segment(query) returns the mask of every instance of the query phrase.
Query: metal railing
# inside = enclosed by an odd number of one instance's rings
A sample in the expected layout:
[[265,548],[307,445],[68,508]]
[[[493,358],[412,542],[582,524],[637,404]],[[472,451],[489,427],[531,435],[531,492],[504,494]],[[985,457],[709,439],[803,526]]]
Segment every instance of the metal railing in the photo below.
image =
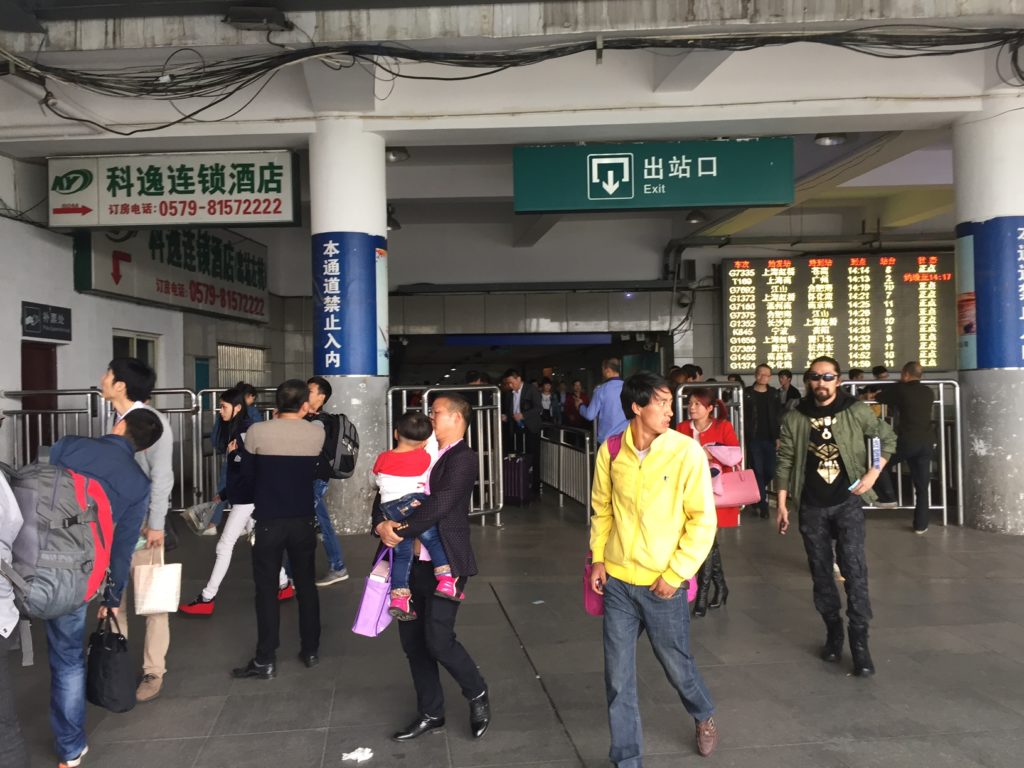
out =
[[743,467],[746,467],[745,437],[743,385],[737,382],[690,382],[678,386],[675,391],[674,411],[678,422],[689,419],[686,402],[688,393],[700,389],[707,389],[712,391],[717,399],[723,402],[726,408],[727,416],[737,436],[740,445],[743,449]]
[[504,496],[502,437],[500,406],[500,392],[499,387],[469,385],[445,387],[420,387],[402,386],[389,388],[387,395],[387,414],[386,429],[389,436],[393,434],[395,419],[404,412],[418,411],[428,415],[432,401],[446,394],[457,393],[468,399],[475,412],[465,438],[469,447],[476,451],[478,462],[478,481],[471,500],[470,517],[481,517],[481,523],[486,524],[486,515],[494,515],[494,524],[500,527]]
[[590,514],[590,502],[595,445],[591,430],[557,425],[545,425],[542,430],[540,467],[541,481],[555,489],[559,497],[559,507],[564,506],[566,496],[581,504],[588,511],[587,520],[589,526]]
[[[929,477],[928,506],[930,511],[941,511],[943,525],[948,525],[948,521],[951,498],[955,500],[958,526],[964,524],[963,492],[963,476],[960,385],[956,380],[938,380],[922,380],[922,384],[929,386],[935,393],[936,397],[933,406],[932,424],[937,448],[934,457],[936,461]],[[897,502],[900,508],[911,509],[915,506],[912,489],[907,489],[901,463],[895,472]],[[841,385],[855,396],[863,389],[898,384],[895,380],[843,381]],[[898,414],[889,413],[889,407],[879,404],[882,418],[892,425],[898,425]],[[936,481],[938,490],[937,499],[935,493]]]
[[[195,419],[195,433],[199,437],[192,442],[194,466],[196,466],[195,483],[197,501],[208,501],[217,493],[221,486],[221,473],[223,466],[223,459],[212,442],[212,434],[215,420],[219,418],[219,397],[228,387],[203,389],[196,393],[197,413]],[[277,388],[256,388],[257,400],[255,404],[266,421],[272,418],[275,408],[272,404]]]
[[[12,419],[13,438],[12,459],[16,468],[33,461],[40,445],[50,445],[65,436],[80,436],[95,437],[109,432],[113,419],[113,408],[102,397],[99,389],[75,389],[70,390],[7,391],[2,394],[5,398],[23,401],[28,398],[49,397],[57,402],[57,408],[44,410],[24,409],[3,410],[3,415]],[[181,510],[199,499],[194,481],[197,467],[194,458],[192,437],[195,433],[194,416],[197,411],[196,395],[187,389],[154,390],[151,404],[167,417],[174,438],[173,465],[175,481],[171,499],[172,510]]]

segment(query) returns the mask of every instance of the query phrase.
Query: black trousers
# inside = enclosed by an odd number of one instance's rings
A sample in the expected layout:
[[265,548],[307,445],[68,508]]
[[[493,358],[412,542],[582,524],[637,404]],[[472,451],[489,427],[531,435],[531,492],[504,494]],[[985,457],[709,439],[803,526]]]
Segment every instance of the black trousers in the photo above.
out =
[[915,530],[924,530],[928,528],[930,519],[929,504],[929,493],[931,462],[934,451],[934,446],[930,441],[922,443],[900,440],[897,447],[897,453],[892,463],[902,461],[907,464],[915,493],[915,508],[913,520],[913,526]]
[[[417,619],[399,623],[400,642],[408,660],[416,693],[418,713],[438,717],[443,716],[445,711],[443,690],[439,666],[443,666],[458,684],[464,697],[471,699],[482,693],[486,687],[484,680],[471,656],[456,638],[455,627],[459,604],[452,601],[434,596],[436,581],[431,563],[416,560],[413,564],[410,576],[410,587]],[[459,578],[459,588],[464,589],[467,579]]]
[[[13,643],[13,639],[0,637],[0,766],[7,768],[26,768],[29,764],[25,745],[15,708],[13,685],[9,669],[9,648]],[[18,631],[16,626],[14,633]]]
[[840,614],[841,603],[833,571],[833,554],[832,541],[836,541],[835,559],[845,580],[847,599],[847,617],[851,626],[866,628],[872,616],[868,590],[868,574],[865,552],[865,527],[862,499],[852,494],[844,503],[830,507],[818,507],[802,504],[799,509],[799,530],[803,539],[813,582],[814,606],[826,621],[837,620]]
[[287,552],[298,603],[301,651],[305,653],[318,653],[321,628],[318,596],[315,581],[315,557],[317,546],[314,516],[296,518],[283,518],[257,521],[255,529],[255,542],[252,553],[258,637],[257,641],[256,660],[260,665],[275,661],[279,640],[280,614],[278,601],[279,575],[285,551]]

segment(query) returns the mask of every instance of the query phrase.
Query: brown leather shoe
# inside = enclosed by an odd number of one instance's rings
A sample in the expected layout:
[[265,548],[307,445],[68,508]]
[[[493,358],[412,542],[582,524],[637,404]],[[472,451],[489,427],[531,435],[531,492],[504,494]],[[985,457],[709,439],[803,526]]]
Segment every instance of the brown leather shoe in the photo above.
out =
[[709,717],[707,720],[701,721],[696,724],[696,736],[698,752],[705,757],[710,756],[717,746],[719,736],[717,727],[713,719]]

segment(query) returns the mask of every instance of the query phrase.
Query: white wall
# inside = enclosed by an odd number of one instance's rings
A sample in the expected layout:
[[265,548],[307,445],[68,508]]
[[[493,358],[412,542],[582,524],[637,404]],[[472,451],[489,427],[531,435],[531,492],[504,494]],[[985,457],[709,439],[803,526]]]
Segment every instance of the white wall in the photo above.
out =
[[[72,308],[73,342],[58,345],[58,387],[66,389],[96,386],[112,354],[112,334],[114,328],[158,335],[157,354],[158,387],[180,387],[183,383],[183,343],[182,316],[180,312],[76,293],[73,289],[72,238],[29,225],[0,217],[0,266],[5,277],[0,283],[0,353],[4,362],[0,369],[0,390],[18,390],[21,386],[21,300],[27,300]],[[9,459],[11,423],[8,419],[0,429],[0,459]],[[18,401],[0,399],[3,409],[19,407]]]

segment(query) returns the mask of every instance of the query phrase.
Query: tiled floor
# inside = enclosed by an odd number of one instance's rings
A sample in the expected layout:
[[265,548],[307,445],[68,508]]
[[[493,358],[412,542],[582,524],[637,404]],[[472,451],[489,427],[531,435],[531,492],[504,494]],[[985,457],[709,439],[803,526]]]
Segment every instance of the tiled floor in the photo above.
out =
[[[284,604],[279,676],[274,681],[232,681],[227,672],[251,656],[255,633],[247,546],[241,544],[211,620],[173,618],[168,678],[161,698],[119,716],[89,707],[90,748],[84,767],[344,768],[343,753],[370,747],[375,757],[360,765],[427,768],[607,766],[608,735],[603,692],[600,621],[582,613],[580,577],[586,534],[580,509],[547,502],[504,513],[504,528],[475,528],[474,541],[481,569],[460,612],[459,634],[478,662],[490,686],[494,718],[490,731],[479,742],[469,738],[466,706],[449,679],[448,731],[405,744],[391,743],[389,733],[415,715],[411,685],[394,627],[378,640],[358,637],[349,630],[374,544],[369,537],[347,537],[343,543],[353,579],[320,591],[324,628],[321,666],[308,671],[298,662],[295,604]],[[870,519],[868,544],[873,608],[872,648],[879,675],[867,681],[848,676],[847,666],[826,665],[815,657],[823,629],[811,604],[810,583],[799,535],[780,537],[760,519],[720,534],[730,589],[729,605],[694,623],[694,651],[718,708],[721,745],[714,757],[702,762],[693,747],[693,728],[643,639],[639,661],[648,768],[702,764],[731,768],[1018,768],[1024,761],[1024,539],[933,525],[926,537],[908,531],[908,513],[886,512]],[[19,712],[31,746],[34,766],[54,765],[46,713],[48,670],[43,654],[34,668],[15,670]],[[184,595],[196,594],[212,562],[215,539],[188,536],[175,555],[186,563]]]

